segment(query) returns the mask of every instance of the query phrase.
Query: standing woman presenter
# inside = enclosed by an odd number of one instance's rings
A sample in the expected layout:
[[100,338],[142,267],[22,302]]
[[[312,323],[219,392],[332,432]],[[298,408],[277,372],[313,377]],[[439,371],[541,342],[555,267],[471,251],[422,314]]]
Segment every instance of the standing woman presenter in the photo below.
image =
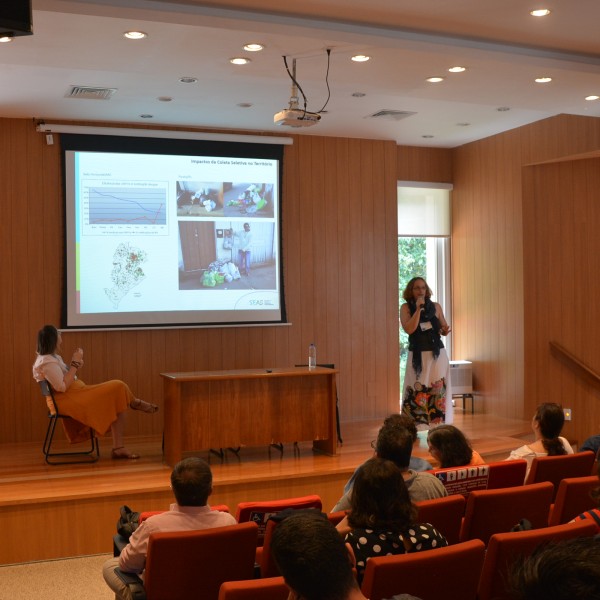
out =
[[409,281],[403,293],[404,303],[400,310],[400,319],[402,327],[409,337],[409,351],[406,368],[402,401],[402,411],[412,416],[415,420],[418,429],[426,429],[437,424],[452,422],[452,398],[449,387],[449,361],[441,337],[449,334],[451,329],[446,320],[440,305],[431,300],[432,291],[423,277],[415,277]]
[[[38,332],[37,349],[37,357],[33,366],[33,377],[38,382],[46,379],[54,391],[55,399],[60,413],[72,417],[62,421],[68,441],[72,443],[84,440],[89,436],[88,429],[92,428],[99,435],[104,435],[111,429],[113,446],[111,455],[113,459],[134,459],[140,457],[124,447],[124,430],[127,408],[153,414],[159,407],[135,397],[128,386],[121,380],[112,380],[94,385],[87,385],[77,377],[77,372],[83,365],[83,349],[77,348],[74,352],[68,367],[59,354],[62,342],[61,333],[52,325],[46,325]],[[53,405],[48,407],[53,411]]]

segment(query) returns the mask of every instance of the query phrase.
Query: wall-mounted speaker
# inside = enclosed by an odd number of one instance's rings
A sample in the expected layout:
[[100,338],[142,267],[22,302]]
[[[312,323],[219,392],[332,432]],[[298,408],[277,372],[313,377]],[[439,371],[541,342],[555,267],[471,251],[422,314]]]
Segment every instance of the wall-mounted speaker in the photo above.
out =
[[7,36],[15,37],[33,34],[32,13],[31,0],[1,0],[0,5],[0,37]]

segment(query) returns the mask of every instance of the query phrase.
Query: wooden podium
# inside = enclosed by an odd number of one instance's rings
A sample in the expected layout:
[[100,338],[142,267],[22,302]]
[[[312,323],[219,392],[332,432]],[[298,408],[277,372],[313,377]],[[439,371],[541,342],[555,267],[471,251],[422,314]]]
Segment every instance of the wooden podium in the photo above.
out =
[[313,440],[313,449],[333,456],[337,453],[336,432],[336,402],[335,369],[323,368],[291,367],[285,368],[169,373],[160,373],[164,380],[164,454],[167,464],[172,465],[181,460],[183,452],[232,447],[268,445],[272,443],[289,443]]

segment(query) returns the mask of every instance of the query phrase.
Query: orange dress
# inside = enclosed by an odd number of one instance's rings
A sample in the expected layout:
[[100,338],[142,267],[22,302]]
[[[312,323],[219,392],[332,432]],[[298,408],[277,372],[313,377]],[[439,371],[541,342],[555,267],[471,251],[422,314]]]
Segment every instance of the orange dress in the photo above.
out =
[[[39,355],[33,366],[33,376],[36,381],[47,379],[54,391],[54,396],[58,407],[61,414],[68,415],[72,419],[64,419],[63,424],[68,440],[72,443],[86,439],[89,435],[88,429],[92,428],[100,435],[105,435],[109,430],[112,423],[116,421],[118,414],[126,410],[135,397],[126,383],[119,380],[111,380],[103,383],[92,385],[87,385],[77,378],[67,389],[64,383],[64,374],[69,370],[59,355]],[[49,408],[53,410],[50,400]]]

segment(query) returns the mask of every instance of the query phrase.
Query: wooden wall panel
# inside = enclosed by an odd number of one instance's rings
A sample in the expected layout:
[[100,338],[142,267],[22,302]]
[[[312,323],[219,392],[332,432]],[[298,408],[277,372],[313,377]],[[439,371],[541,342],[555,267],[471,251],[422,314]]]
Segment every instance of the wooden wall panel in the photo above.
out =
[[[528,351],[525,357],[525,370],[536,375],[527,381],[531,398],[556,402],[572,409],[573,421],[564,428],[568,436],[581,441],[600,430],[600,388],[588,384],[549,353],[549,341],[555,341],[600,375],[600,355],[596,341],[600,335],[600,323],[595,316],[596,299],[600,293],[600,281],[598,277],[597,258],[600,254],[600,239],[595,233],[600,222],[600,159],[595,158],[528,167],[524,172],[524,225],[526,229],[535,228],[535,235],[525,243],[525,278],[530,288],[535,290],[535,302],[525,303],[525,338]],[[534,408],[534,403],[527,397],[526,406],[531,412]]]
[[[582,284],[586,297],[589,284],[555,269],[555,264],[566,264],[576,269],[583,269],[578,263],[593,255],[598,250],[573,216],[567,204],[550,206],[539,195],[539,205],[532,201],[541,185],[544,190],[561,190],[563,203],[566,194],[585,198],[589,227],[598,229],[598,214],[593,212],[594,200],[585,193],[583,178],[569,175],[569,169],[524,175],[528,165],[596,152],[600,149],[600,119],[561,115],[457,148],[453,152],[453,317],[454,357],[474,360],[474,377],[478,404],[485,412],[508,417],[528,416],[548,395],[570,397],[571,376],[563,373],[551,391],[547,387],[549,368],[556,369],[546,344],[538,344],[536,332],[546,325],[548,320],[565,323],[564,302],[574,302],[573,290]],[[570,290],[558,304],[548,302],[564,287]],[[576,343],[585,330],[580,328],[567,334]],[[582,423],[589,431],[597,429],[600,424],[597,418],[594,423]],[[568,238],[568,248],[561,244],[557,233]],[[570,429],[579,439],[585,435],[585,430]],[[536,312],[538,306],[547,306],[542,315]]]
[[[294,137],[294,145],[285,147],[283,229],[284,280],[289,326],[130,331],[65,332],[62,340],[66,356],[76,345],[84,348],[86,362],[80,376],[89,383],[115,378],[126,380],[138,396],[162,405],[161,371],[246,368],[306,363],[309,342],[317,343],[319,361],[335,363],[340,370],[338,385],[342,421],[380,418],[399,408],[396,184],[398,177],[398,148],[390,141],[357,140],[303,135]],[[45,323],[59,323],[63,280],[63,206],[59,139],[50,147],[30,120],[0,119],[0,176],[4,182],[0,198],[4,219],[0,248],[3,258],[0,270],[5,293],[0,300],[0,324],[5,337],[0,372],[4,386],[4,400],[0,406],[0,442],[42,441],[47,421],[38,390],[31,377],[31,365],[35,357],[35,333]],[[160,434],[163,414],[149,415],[132,412],[128,418],[128,435]],[[436,181],[440,157],[448,154],[436,151],[426,167],[412,162],[403,167],[404,176],[412,180]],[[426,157],[429,153],[421,148],[418,154]]]
[[443,183],[452,183],[454,178],[453,169],[453,154],[451,149],[433,148],[398,146],[397,153],[397,178],[401,181],[413,181]]

